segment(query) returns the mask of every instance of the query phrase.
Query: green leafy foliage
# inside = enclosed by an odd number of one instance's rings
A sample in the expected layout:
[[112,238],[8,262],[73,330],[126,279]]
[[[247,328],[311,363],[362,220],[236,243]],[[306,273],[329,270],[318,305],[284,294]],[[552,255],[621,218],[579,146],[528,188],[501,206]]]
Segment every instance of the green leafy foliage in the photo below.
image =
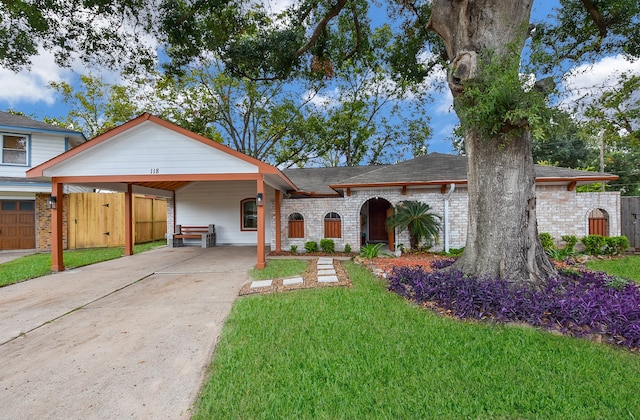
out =
[[624,236],[608,237],[604,237],[600,235],[589,235],[582,238],[581,241],[585,247],[585,252],[590,255],[619,255],[625,252],[629,245],[628,239]]
[[541,232],[539,236],[543,248],[549,257],[558,260],[563,260],[575,253],[574,248],[578,240],[576,236],[572,235],[562,235],[561,238],[565,243],[562,248],[558,248],[552,235],[546,232]]
[[344,247],[344,252],[347,253],[351,253],[351,251],[352,249],[350,244],[346,243]]
[[298,246],[296,245],[290,245],[290,251],[293,253],[297,253],[297,250]]
[[588,167],[592,163],[593,151],[590,145],[582,127],[568,112],[554,108],[550,110],[551,116],[550,123],[542,126],[543,131],[543,135],[536,138],[532,139],[532,146],[534,162],[550,166],[580,169]]
[[409,231],[410,239],[410,248],[417,249],[420,245],[421,241],[425,240],[428,248],[434,243],[439,243],[440,221],[440,216],[432,213],[429,205],[425,203],[416,201],[405,200],[400,202],[396,207],[392,216],[387,219],[386,223],[387,229],[398,229],[402,231],[406,229]]
[[335,252],[335,243],[333,239],[324,238],[320,240],[320,247],[323,251],[327,253],[331,253]]
[[545,250],[546,251],[555,248],[555,245],[554,240],[552,235],[546,232],[539,233],[539,237],[542,245]]
[[361,256],[365,258],[370,259],[378,257],[380,250],[383,246],[383,244],[381,243],[369,243],[361,247],[360,252],[360,256]]
[[483,141],[497,140],[499,144],[508,142],[520,138],[525,131],[531,131],[534,138],[542,138],[549,116],[549,111],[545,94],[536,89],[525,89],[525,84],[519,74],[519,54],[512,52],[501,55],[497,55],[489,51],[485,51],[478,57],[478,68],[476,76],[463,82],[464,88],[463,93],[455,98],[454,105],[460,120],[459,133],[461,137],[466,133],[475,132]]
[[314,241],[307,241],[304,246],[306,251],[309,253],[317,252],[318,250],[318,243]]
[[153,34],[157,9],[143,0],[88,0],[80,2],[62,1],[33,1],[18,0],[0,2],[0,66],[16,71],[32,65],[32,57],[45,50],[53,54],[57,65],[69,67],[77,58],[86,64],[123,69],[130,72],[154,68],[156,53],[144,35]]
[[564,250],[569,254],[573,254],[574,252],[574,248],[578,241],[578,238],[574,235],[562,235],[561,238],[565,243]]

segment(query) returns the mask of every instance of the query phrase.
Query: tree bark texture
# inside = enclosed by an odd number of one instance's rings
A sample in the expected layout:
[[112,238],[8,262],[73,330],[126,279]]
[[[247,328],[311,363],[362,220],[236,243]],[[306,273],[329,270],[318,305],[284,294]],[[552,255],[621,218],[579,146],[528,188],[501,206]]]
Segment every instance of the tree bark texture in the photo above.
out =
[[[481,139],[477,131],[472,128],[465,131],[465,148],[468,158],[469,223],[465,251],[453,267],[476,276],[497,276],[536,287],[555,273],[554,267],[542,248],[537,232],[535,188],[535,175],[529,131],[506,143],[500,139]],[[464,91],[463,83],[475,76],[483,52],[490,51],[495,54],[512,54],[516,45],[518,54],[523,49],[533,1],[510,0],[434,0],[432,4],[432,15],[427,26],[441,36],[446,46],[450,61],[448,80],[454,98]]]

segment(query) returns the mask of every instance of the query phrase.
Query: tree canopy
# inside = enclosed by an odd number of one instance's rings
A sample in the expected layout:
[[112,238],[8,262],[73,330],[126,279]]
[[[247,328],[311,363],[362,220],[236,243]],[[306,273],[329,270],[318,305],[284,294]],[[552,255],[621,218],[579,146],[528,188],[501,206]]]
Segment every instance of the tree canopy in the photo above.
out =
[[[378,63],[369,56],[376,49],[377,29],[387,24],[390,31],[384,49],[374,54],[380,65],[355,68],[384,69],[389,82],[401,85],[422,82],[436,70],[447,68],[447,79],[461,127],[468,163],[469,223],[465,251],[455,267],[471,274],[504,276],[534,285],[555,273],[537,238],[532,137],[542,137],[554,120],[548,107],[556,102],[567,70],[579,63],[593,63],[607,55],[618,55],[634,61],[640,57],[640,4],[635,0],[560,0],[554,15],[540,22],[531,21],[531,0],[420,0],[413,2],[390,0],[381,4],[360,0],[336,0],[332,2],[298,0],[274,10],[269,2],[183,0],[29,1],[3,2],[0,11],[0,63],[6,68],[19,69],[42,47],[52,50],[61,64],[68,64],[77,55],[83,60],[132,70],[151,66],[160,46],[164,69],[170,77],[190,77],[193,63],[213,59],[219,61],[228,75],[254,83],[284,81],[329,81],[347,71],[354,62]],[[607,136],[611,162],[628,155],[637,142],[637,93],[634,74],[622,80],[623,92],[603,94],[582,117],[605,122],[598,127]],[[339,115],[325,114],[318,136],[338,134],[349,155],[363,136],[380,133],[383,122],[373,126],[363,124],[367,108],[361,101],[348,99]],[[386,23],[373,18],[372,9],[380,7],[374,15],[387,17]]]

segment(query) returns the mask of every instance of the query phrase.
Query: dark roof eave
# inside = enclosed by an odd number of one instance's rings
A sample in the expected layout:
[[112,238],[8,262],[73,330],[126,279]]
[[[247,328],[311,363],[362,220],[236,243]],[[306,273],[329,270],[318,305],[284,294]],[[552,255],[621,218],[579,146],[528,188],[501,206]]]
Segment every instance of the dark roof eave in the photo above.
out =
[[[436,180],[432,181],[406,181],[374,183],[350,184],[333,184],[329,185],[332,189],[361,188],[373,188],[398,187],[435,186],[448,185],[450,184],[463,185],[467,184],[468,180]],[[536,177],[536,183],[565,183],[569,184],[575,182],[582,182],[589,183],[594,182],[613,181],[619,178],[617,175],[603,174],[604,175],[569,177]]]
[[388,182],[374,183],[352,184],[332,184],[328,186],[334,189],[357,188],[373,188],[396,187],[430,186],[428,185],[437,186],[455,184],[460,185],[467,184],[467,180],[436,180],[432,181],[406,181]]

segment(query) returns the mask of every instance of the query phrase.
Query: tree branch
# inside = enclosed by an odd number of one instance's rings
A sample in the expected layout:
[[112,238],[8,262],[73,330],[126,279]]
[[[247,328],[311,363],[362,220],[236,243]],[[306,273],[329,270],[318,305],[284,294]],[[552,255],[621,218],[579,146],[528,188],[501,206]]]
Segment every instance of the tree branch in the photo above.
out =
[[329,21],[339,14],[347,3],[347,0],[339,0],[337,4],[331,8],[328,12],[318,24],[315,29],[313,33],[309,39],[307,43],[297,50],[294,54],[295,57],[299,57],[306,53],[310,48],[314,46],[317,41],[326,27]]
[[346,54],[344,58],[347,60],[351,58],[356,54],[359,49],[361,40],[360,25],[358,18],[357,11],[353,3],[351,8],[353,16],[353,20],[355,28],[356,36],[356,44],[350,52]]
[[599,10],[591,0],[582,0],[583,5],[584,5],[592,19],[598,28],[599,29],[599,33],[602,38],[606,37],[607,33],[607,25],[603,18],[601,13]]

